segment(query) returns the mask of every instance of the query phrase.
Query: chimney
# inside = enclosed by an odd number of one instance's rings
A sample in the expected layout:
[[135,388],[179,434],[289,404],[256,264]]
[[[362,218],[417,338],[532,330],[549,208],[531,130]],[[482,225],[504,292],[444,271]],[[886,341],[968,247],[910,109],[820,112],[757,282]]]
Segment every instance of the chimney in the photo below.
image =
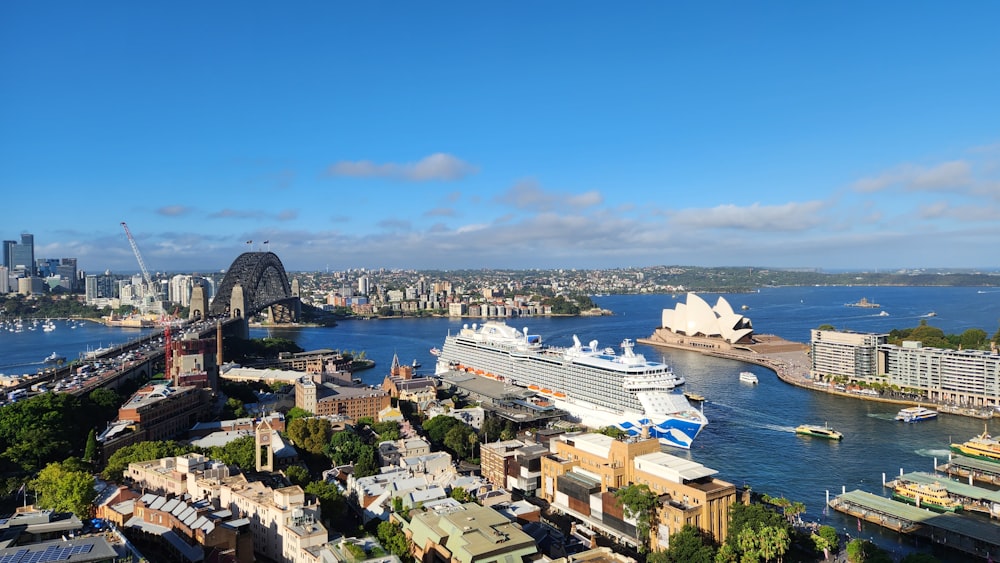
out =
[[221,322],[217,322],[216,341],[217,339],[217,353],[216,364],[221,367],[224,361],[223,358],[223,341],[222,326]]

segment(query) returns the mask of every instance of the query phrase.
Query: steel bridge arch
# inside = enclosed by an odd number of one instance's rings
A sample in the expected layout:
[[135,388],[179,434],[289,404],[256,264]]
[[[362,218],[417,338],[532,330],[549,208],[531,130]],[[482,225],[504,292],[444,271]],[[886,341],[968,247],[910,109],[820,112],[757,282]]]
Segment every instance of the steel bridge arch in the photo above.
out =
[[289,302],[297,299],[292,293],[286,272],[279,258],[273,252],[246,252],[237,257],[228,270],[213,299],[209,311],[214,316],[229,315],[234,286],[240,285],[247,306],[240,316],[250,317],[275,304]]

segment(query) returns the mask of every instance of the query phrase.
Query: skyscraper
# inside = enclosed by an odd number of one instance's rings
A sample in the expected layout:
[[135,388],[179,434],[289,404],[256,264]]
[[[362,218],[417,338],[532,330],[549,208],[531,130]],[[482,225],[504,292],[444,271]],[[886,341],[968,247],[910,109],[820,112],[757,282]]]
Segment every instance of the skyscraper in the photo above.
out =
[[3,254],[3,261],[2,266],[6,267],[9,273],[12,267],[11,262],[12,261],[13,249],[17,242],[12,240],[2,240]]
[[[19,269],[23,269],[25,276],[33,276],[35,263],[34,246],[33,234],[21,233],[21,244],[11,245],[10,256],[10,264],[9,268],[13,271]],[[5,243],[5,251],[7,247]]]

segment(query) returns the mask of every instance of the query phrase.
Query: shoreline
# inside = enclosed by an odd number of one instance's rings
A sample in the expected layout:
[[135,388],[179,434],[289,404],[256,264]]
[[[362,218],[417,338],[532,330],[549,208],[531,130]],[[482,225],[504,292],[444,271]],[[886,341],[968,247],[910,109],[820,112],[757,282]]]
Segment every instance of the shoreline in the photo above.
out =
[[[836,390],[831,384],[814,380],[809,375],[810,358],[804,350],[808,349],[805,344],[792,342],[773,335],[755,335],[768,340],[766,346],[784,350],[769,352],[765,351],[759,352],[737,349],[727,350],[711,349],[666,342],[649,338],[638,338],[635,342],[651,346],[695,352],[705,355],[744,362],[760,366],[770,370],[784,383],[810,390],[847,398],[901,405],[924,405],[931,406],[943,413],[987,420],[999,416],[1000,413],[986,409],[976,409],[943,403],[927,399],[908,399],[865,394],[857,392]],[[799,350],[790,349],[798,346]]]

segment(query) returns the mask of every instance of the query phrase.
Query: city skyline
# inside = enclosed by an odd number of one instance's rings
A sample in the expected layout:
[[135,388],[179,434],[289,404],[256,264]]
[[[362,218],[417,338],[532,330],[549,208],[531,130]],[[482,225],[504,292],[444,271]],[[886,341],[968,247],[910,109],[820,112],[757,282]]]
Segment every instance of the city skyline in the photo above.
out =
[[994,68],[1000,52],[993,29],[1000,7],[983,2],[955,6],[932,3],[803,5],[787,2],[610,6],[592,3],[415,6],[220,3],[190,9],[113,3],[98,6],[61,3],[58,10],[18,2],[0,6],[0,62],[7,71],[0,97],[0,186],[4,186],[4,241],[33,233],[36,258],[77,257],[82,271],[138,271],[121,222],[128,222],[150,271],[224,270],[243,250],[273,250],[289,271],[358,268],[454,269],[609,268],[663,264],[871,270],[877,268],[992,268],[991,251],[1000,234],[1000,89]]

